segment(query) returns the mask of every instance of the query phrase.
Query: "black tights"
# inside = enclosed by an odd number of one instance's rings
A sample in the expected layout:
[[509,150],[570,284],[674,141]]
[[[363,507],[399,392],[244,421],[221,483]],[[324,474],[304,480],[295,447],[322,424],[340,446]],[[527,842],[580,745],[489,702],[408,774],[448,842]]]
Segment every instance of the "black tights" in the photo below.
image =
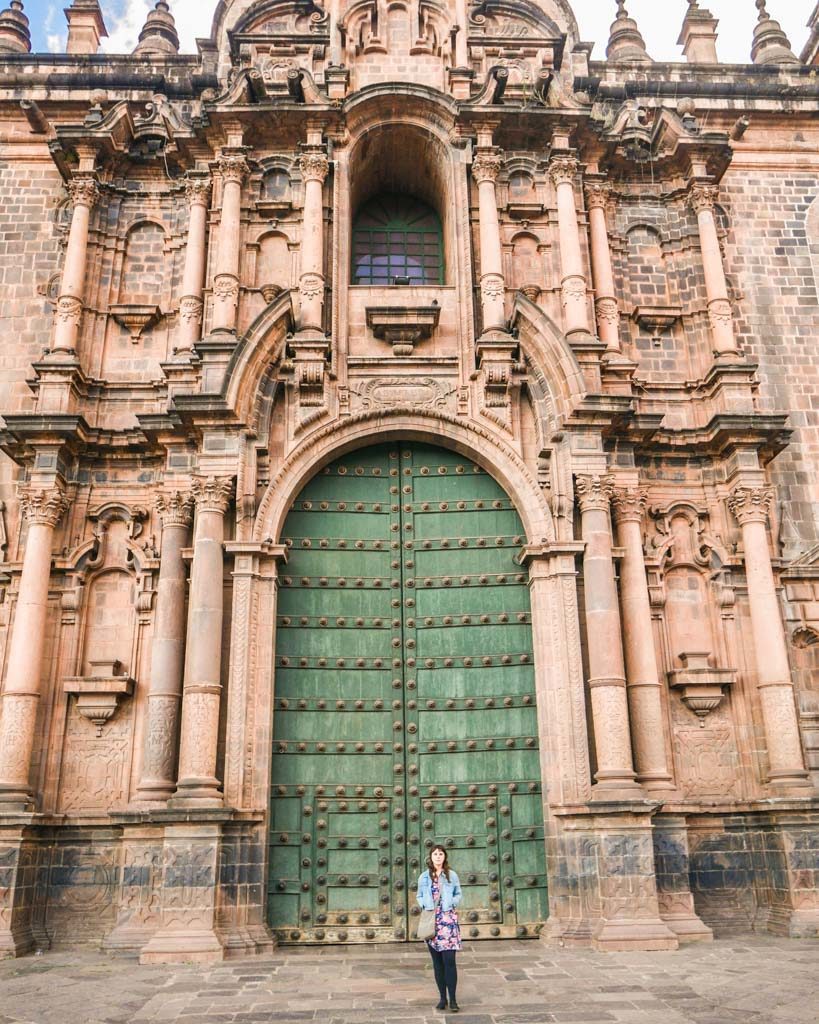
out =
[[450,1005],[456,1002],[457,973],[456,960],[456,950],[435,951],[428,943],[429,950],[432,959],[435,977],[441,1000],[446,1001],[448,991]]

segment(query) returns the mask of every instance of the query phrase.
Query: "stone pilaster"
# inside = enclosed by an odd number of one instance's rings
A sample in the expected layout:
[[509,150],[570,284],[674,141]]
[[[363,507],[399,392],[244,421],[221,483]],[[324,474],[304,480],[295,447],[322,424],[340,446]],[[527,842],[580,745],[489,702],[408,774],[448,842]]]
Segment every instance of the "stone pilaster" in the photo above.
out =
[[221,679],[223,604],[223,559],[224,519],[233,491],[233,479],[228,477],[193,477],[192,489],[196,505],[196,524],[189,599],[178,782],[172,802],[175,806],[220,806],[223,801],[219,781],[215,776],[220,705],[222,688]]
[[300,168],[304,181],[304,205],[302,225],[301,258],[301,269],[299,281],[300,315],[300,329],[323,332],[323,316],[325,281],[324,271],[323,188],[329,169],[329,162],[323,149],[311,147],[300,156]]
[[73,209],[59,293],[55,311],[55,323],[52,348],[55,353],[71,354],[76,352],[78,334],[82,315],[86,278],[88,234],[91,211],[99,196],[99,185],[94,175],[82,174],[72,178],[67,187],[73,204]]
[[192,519],[193,495],[176,491],[156,496],[156,507],[163,524],[161,555],[152,646],[151,672],[144,735],[143,758],[140,780],[134,799],[135,803],[157,805],[164,803],[173,795],[178,745],[179,710],[181,701],[184,662],[186,569],[183,556]]
[[695,182],[691,187],[690,202],[697,216],[706,288],[713,354],[717,360],[730,361],[735,360],[739,354],[735,336],[733,315],[730,302],[714,212],[719,192],[716,186]]
[[472,164],[472,175],[477,184],[479,199],[480,248],[482,321],[484,334],[491,331],[505,331],[506,321],[504,304],[505,286],[502,269],[502,252],[495,183],[502,167],[502,153],[493,147],[480,147]]
[[217,331],[235,332],[238,305],[241,225],[241,200],[242,184],[248,172],[248,166],[243,154],[227,153],[222,154],[216,165],[222,180],[222,202],[213,283],[213,307],[212,330]]
[[758,686],[769,759],[769,783],[773,788],[802,791],[811,786],[802,751],[793,687],[785,640],[785,630],[775,586],[766,530],[766,525],[773,500],[773,489],[766,487],[738,486],[729,497],[729,508],[739,523],[742,533],[749,603],[758,676]]
[[180,299],[179,320],[176,349],[177,353],[188,353],[200,338],[203,312],[203,291],[205,274],[207,213],[211,189],[209,177],[189,174],[186,181],[185,193],[189,208],[189,221]]
[[646,493],[639,489],[619,488],[613,492],[612,504],[621,546],[625,549],[620,568],[620,585],[628,700],[637,780],[648,790],[673,790],[666,748],[662,691],[656,660],[648,585],[643,553],[642,527],[647,501]]
[[591,334],[587,303],[587,282],[583,263],[574,187],[574,183],[579,171],[579,162],[572,156],[558,156],[550,162],[549,169],[556,190],[560,249],[562,303],[564,315],[564,330],[567,336]]
[[611,200],[611,187],[600,182],[587,184],[586,197],[589,213],[593,281],[595,292],[595,307],[599,339],[606,344],[606,357],[619,356],[621,352],[619,328],[620,316],[617,301],[606,217],[607,206]]
[[631,798],[643,794],[636,782],[633,765],[620,620],[614,570],[609,512],[613,483],[609,477],[579,476],[576,480],[576,494],[581,513],[582,537],[585,543],[583,567],[590,688],[597,764],[595,795],[598,799]]
[[21,509],[29,524],[9,653],[6,680],[0,706],[0,808],[24,808],[31,803],[33,796],[29,783],[30,764],[34,741],[36,720],[41,691],[48,594],[54,530],[69,505],[61,486],[48,488],[27,487],[20,490]]

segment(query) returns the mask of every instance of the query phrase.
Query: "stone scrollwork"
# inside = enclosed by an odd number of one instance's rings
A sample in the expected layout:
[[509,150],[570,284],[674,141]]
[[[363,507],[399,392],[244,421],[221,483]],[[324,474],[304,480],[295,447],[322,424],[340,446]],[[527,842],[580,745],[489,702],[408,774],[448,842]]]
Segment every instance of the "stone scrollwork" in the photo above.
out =
[[610,185],[603,183],[593,183],[586,186],[586,199],[588,208],[592,209],[596,208],[605,209],[610,201],[612,194],[612,189]]
[[632,488],[617,488],[612,493],[611,502],[615,521],[619,523],[629,521],[642,523],[647,507],[647,493],[644,489]]
[[211,183],[209,178],[203,177],[196,177],[188,176],[185,181],[185,195],[187,202],[191,205],[207,205],[209,201],[211,189]]
[[249,172],[249,168],[244,156],[238,155],[223,155],[218,161],[217,166],[224,183],[235,183],[241,185]]

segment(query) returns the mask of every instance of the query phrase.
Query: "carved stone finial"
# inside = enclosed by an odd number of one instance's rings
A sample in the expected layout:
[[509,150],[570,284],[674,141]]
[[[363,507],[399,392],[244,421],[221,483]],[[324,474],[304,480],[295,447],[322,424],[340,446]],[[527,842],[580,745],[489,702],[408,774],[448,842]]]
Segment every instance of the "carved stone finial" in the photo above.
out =
[[166,0],[157,0],[155,7],[147,16],[136,46],[133,53],[143,55],[160,55],[175,54],[179,52],[179,38],[176,30],[174,18]]
[[606,54],[608,61],[619,63],[654,63],[646,51],[645,43],[635,20],[629,16],[624,0],[617,0],[617,14],[610,30],[610,36]]
[[23,5],[21,0],[11,0],[9,8],[0,12],[0,53],[27,53],[31,51],[31,37],[29,27],[29,20],[23,12]]
[[791,48],[790,41],[778,22],[772,19],[767,10],[767,0],[756,0],[756,6],[759,12],[758,22],[754,30],[751,57],[753,63],[759,65],[799,64],[800,62]]

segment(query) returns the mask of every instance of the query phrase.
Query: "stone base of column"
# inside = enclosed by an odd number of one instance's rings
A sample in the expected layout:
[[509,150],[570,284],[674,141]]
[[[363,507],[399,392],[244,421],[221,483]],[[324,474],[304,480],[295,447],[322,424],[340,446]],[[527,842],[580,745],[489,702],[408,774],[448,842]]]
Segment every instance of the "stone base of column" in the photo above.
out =
[[658,898],[661,921],[677,936],[680,944],[698,942],[712,942],[714,938],[713,932],[699,917],[695,912],[692,894],[666,894],[660,893]]
[[210,778],[187,778],[178,780],[176,791],[168,802],[169,809],[199,808],[219,808],[224,806],[224,799],[221,789],[221,782],[214,777]]
[[131,815],[112,815],[113,820],[123,822],[120,859],[121,877],[116,925],[102,940],[102,948],[111,952],[138,953],[161,925],[160,911],[164,829],[161,825],[138,823],[139,811]]
[[658,894],[658,903],[661,920],[678,936],[679,943],[713,941],[713,931],[697,916],[690,884],[690,858],[686,822],[684,816],[675,816],[659,813],[653,820],[653,835],[654,857]]
[[592,948],[605,952],[628,951],[653,951],[674,950],[679,947],[679,940],[673,931],[658,917],[656,920],[627,919],[615,921],[602,921],[597,927],[592,937]]
[[772,934],[783,937],[799,939],[811,938],[815,939],[819,938],[819,893],[817,893],[817,906],[813,908],[797,909],[778,907],[772,909],[768,919],[767,931]]
[[604,773],[597,773],[597,782],[592,786],[591,799],[595,804],[606,803],[619,803],[643,800],[647,797],[645,792],[634,775],[630,777],[621,775],[606,777]]
[[36,880],[36,855],[27,838],[26,827],[14,822],[5,823],[0,819],[0,959],[22,956],[33,951],[38,943],[32,926],[34,895]]

